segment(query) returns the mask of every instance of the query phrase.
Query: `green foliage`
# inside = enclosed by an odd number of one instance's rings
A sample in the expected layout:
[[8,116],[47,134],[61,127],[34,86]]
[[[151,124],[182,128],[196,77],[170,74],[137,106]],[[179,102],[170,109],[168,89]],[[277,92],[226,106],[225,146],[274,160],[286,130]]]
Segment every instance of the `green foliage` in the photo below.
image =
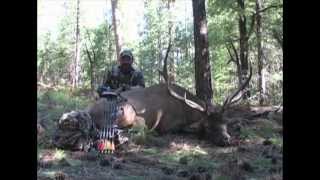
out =
[[[157,1],[145,0],[144,5],[144,21],[138,40],[124,39],[125,45],[133,49],[135,60],[134,65],[144,72],[146,87],[159,83],[160,79],[158,69],[162,69],[169,38],[168,32],[170,19],[173,23],[172,34],[172,46],[168,60],[168,70],[174,75],[176,83],[195,93],[194,66],[194,45],[192,13],[183,18],[175,14],[179,7],[186,4],[176,1],[169,12],[166,1]],[[247,28],[251,23],[251,17],[255,10],[255,0],[245,0],[245,10],[240,10],[237,1],[231,0],[208,0],[207,5],[207,14],[208,34],[212,81],[215,103],[222,103],[226,96],[238,86],[237,73],[235,63],[229,62],[230,58],[226,46],[230,46],[229,41],[233,38],[235,47],[239,50],[239,30],[238,23],[239,15],[245,15],[247,19]],[[50,86],[58,86],[71,87],[72,66],[75,46],[75,22],[76,2],[65,2],[65,15],[60,21],[56,40],[50,32],[43,34],[39,34],[39,38],[37,55],[38,81]],[[81,55],[80,60],[81,71],[80,76],[80,89],[86,89],[95,88],[102,83],[106,70],[111,68],[116,62],[114,33],[109,19],[95,27],[91,28],[80,26]],[[282,100],[282,51],[281,46],[274,36],[275,32],[282,36],[282,8],[270,8],[262,13],[262,39],[266,84],[266,104],[280,104]],[[249,59],[253,66],[253,75],[250,85],[252,96],[252,103],[258,103],[257,47],[257,41],[254,31],[249,40]],[[282,4],[282,0],[268,0],[263,2],[263,8],[273,5]],[[136,24],[128,23],[121,23],[119,27],[125,33],[131,31],[129,27]],[[89,60],[89,54],[92,59],[92,64]],[[88,56],[86,46],[89,52]]]
[[89,103],[89,99],[85,97],[81,96],[74,96],[68,91],[70,90],[64,89],[66,90],[52,91],[54,90],[44,91],[38,91],[37,102],[37,104],[38,120],[42,121],[42,123],[46,125],[46,136],[51,137],[52,133],[53,133],[55,128],[55,124],[59,119],[63,113],[72,111],[73,110],[82,109],[86,107]]
[[[94,88],[102,84],[103,78],[105,74],[107,69],[111,69],[112,66],[116,63],[115,58],[115,47],[112,46],[114,39],[114,37],[112,33],[109,24],[104,23],[96,28],[92,29],[84,29],[84,36],[83,41],[84,45],[83,45],[81,53],[82,57],[82,65],[84,72],[82,78],[84,82],[84,86],[89,86],[91,79],[91,72],[93,76],[92,80],[94,84]],[[91,59],[92,65],[90,62],[89,55]],[[87,49],[90,53],[88,55]]]
[[145,21],[145,28],[144,26],[145,31],[141,32],[141,40],[137,46],[138,52],[136,52],[137,56],[137,60],[140,69],[144,72],[146,85],[149,86],[155,84],[159,82],[159,77],[157,69],[162,68],[159,63],[160,62],[159,57],[162,52],[163,47],[168,45],[161,40],[167,41],[166,35],[168,30],[168,26],[167,21],[164,21],[163,19],[165,15],[163,5],[160,4],[160,1],[146,1],[145,5],[146,13],[144,17]]
[[[208,12],[207,16],[208,22],[208,36],[209,40],[212,69],[214,94],[214,98],[217,103],[221,103],[231,90],[237,88],[238,80],[237,81],[236,67],[234,63],[226,64],[231,59],[226,49],[226,45],[229,45],[230,39],[236,40],[234,43],[236,49],[239,49],[238,40],[239,36],[238,23],[239,15],[245,15],[247,20],[247,30],[250,27],[252,14],[255,13],[255,1],[251,0],[245,0],[245,12],[239,10],[237,1],[226,0],[208,0]],[[282,8],[271,8],[262,13],[262,40],[264,56],[264,61],[266,85],[266,90],[267,104],[278,104],[282,102],[282,51],[272,34],[274,30],[282,34]],[[252,99],[252,103],[258,103],[257,97],[258,91],[257,60],[257,44],[254,32],[249,40],[250,51],[249,58],[253,66],[253,71],[254,73],[250,85],[253,98]],[[282,0],[269,0],[264,2],[262,8],[282,4]]]
[[145,126],[140,126],[138,127],[134,127],[129,130],[129,133],[133,142],[137,144],[142,145],[146,144],[148,139],[147,130]]
[[149,129],[144,125],[136,125],[129,129],[129,134],[134,143],[141,145],[144,145],[156,143],[158,144],[163,142],[155,136],[159,135],[156,133],[158,132],[152,131]]
[[[169,18],[174,16],[174,10],[172,13],[167,9],[166,4],[159,1],[146,1],[145,5],[146,11],[144,18],[145,18],[145,24],[144,31],[141,32],[141,39],[136,49],[138,49],[137,54],[139,61],[139,66],[145,74],[146,82],[147,86],[159,83],[159,76],[158,69],[163,69],[163,61],[168,46],[169,34],[168,36],[169,28]],[[193,44],[193,24],[189,17],[184,20],[184,21],[173,19],[172,38],[172,45],[168,60],[168,66],[169,73],[174,71],[175,78],[175,82],[180,85],[186,87],[189,91],[194,91],[194,70],[193,53],[194,49]],[[174,68],[170,70],[170,62],[172,67]]]

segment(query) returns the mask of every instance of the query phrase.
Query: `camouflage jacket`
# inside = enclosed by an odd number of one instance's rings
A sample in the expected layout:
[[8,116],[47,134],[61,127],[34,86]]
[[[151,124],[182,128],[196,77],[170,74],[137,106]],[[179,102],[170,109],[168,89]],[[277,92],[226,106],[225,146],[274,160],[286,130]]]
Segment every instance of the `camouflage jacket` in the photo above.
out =
[[139,85],[140,86],[145,87],[144,77],[143,76],[142,72],[133,68],[131,70],[129,74],[125,74],[120,71],[120,66],[118,65],[116,66],[115,66],[107,73],[105,79],[104,77],[104,81],[103,85],[105,86],[109,86],[112,89],[116,89],[120,87],[122,85],[135,86]]

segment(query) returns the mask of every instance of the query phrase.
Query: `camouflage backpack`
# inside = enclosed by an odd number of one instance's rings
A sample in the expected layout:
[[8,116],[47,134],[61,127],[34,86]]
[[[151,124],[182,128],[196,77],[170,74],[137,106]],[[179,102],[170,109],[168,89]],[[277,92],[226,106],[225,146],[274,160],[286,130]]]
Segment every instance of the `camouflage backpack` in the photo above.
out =
[[63,114],[58,123],[57,129],[54,135],[53,142],[56,147],[64,149],[79,150],[83,150],[87,151],[90,146],[90,137],[94,137],[97,132],[94,124],[91,119],[90,114],[84,111],[73,111],[68,113]]

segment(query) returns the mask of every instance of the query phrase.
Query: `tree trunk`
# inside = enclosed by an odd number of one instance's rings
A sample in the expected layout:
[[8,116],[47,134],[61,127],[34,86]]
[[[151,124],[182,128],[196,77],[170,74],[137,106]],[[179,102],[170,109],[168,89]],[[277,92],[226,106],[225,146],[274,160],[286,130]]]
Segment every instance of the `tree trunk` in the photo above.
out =
[[[112,56],[112,47],[111,43],[112,45],[111,41],[110,43],[112,34],[111,31],[112,25],[109,25],[108,18],[106,18],[106,41],[107,39],[106,43],[107,43],[106,47],[108,47],[108,53],[106,53],[106,63],[105,61],[106,65],[110,64],[108,63],[111,62]],[[107,2],[108,4],[108,1]]]
[[261,15],[259,11],[261,10],[261,0],[256,0],[256,13],[257,11],[256,18],[256,29],[257,45],[258,63],[258,82],[259,100],[259,104],[262,105],[264,104],[264,100],[263,79],[263,65],[262,50],[261,31]]
[[[247,20],[245,14],[244,15],[245,9],[245,5],[244,0],[238,0],[238,5],[240,9],[239,16],[239,33],[240,37],[239,41],[240,51],[240,71],[241,76],[239,80],[240,83],[242,83],[238,85],[241,86],[241,84],[243,84],[248,75],[248,62],[249,46],[248,39],[249,41],[249,36],[246,25],[247,25]],[[243,96],[243,99],[248,99],[246,98],[250,97],[250,91],[248,90],[248,86],[243,90],[246,92]]]
[[91,48],[90,48],[92,52],[92,57],[89,50],[89,49],[85,43],[86,52],[88,57],[89,62],[89,66],[90,82],[92,94],[95,90],[95,71],[94,62],[96,62],[96,55],[95,50],[92,43],[89,32],[88,30],[87,33],[88,41],[90,42]]
[[194,31],[195,54],[195,73],[196,89],[196,93],[199,98],[207,102],[207,103],[211,103],[213,93],[211,79],[211,69],[209,59],[208,40],[207,23],[206,19],[205,0],[192,0],[193,8]]
[[88,49],[86,45],[86,51],[89,61],[89,69],[90,79],[91,91],[93,92],[95,90],[94,85],[95,81],[94,83],[94,76],[93,63],[94,61],[91,56],[90,53],[89,49]]
[[121,46],[120,48],[119,37],[119,36],[117,28],[117,24],[116,11],[118,3],[118,0],[111,0],[112,12],[112,21],[114,33],[115,38],[116,50],[116,54],[118,60],[119,58]]
[[[170,82],[174,82],[175,81],[174,66],[174,51],[172,51],[173,53],[171,53],[172,55],[168,57],[169,59],[169,66],[168,77]],[[169,27],[168,34],[169,40],[171,43],[172,39],[172,27],[173,27],[171,7],[171,3],[174,3],[174,1],[170,0],[168,0],[167,9],[168,7],[169,17],[168,25]]]
[[111,38],[110,38],[112,33],[111,32],[111,26],[109,26],[109,30],[108,30],[110,37],[109,35],[108,42],[108,58],[109,62],[106,63],[110,65],[111,65],[113,61],[112,59],[113,55],[112,57],[113,53],[112,46]]
[[80,30],[79,26],[80,6],[80,0],[77,0],[77,7],[76,24],[76,32],[75,49],[74,64],[73,69],[74,67],[74,75],[72,81],[72,87],[73,89],[77,87],[78,87],[79,80],[80,66]]

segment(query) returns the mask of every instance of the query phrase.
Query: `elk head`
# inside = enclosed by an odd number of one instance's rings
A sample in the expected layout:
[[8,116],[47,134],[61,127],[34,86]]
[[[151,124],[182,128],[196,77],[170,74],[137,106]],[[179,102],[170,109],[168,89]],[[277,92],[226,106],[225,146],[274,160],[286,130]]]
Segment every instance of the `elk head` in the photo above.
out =
[[200,132],[205,134],[205,136],[209,139],[215,144],[221,146],[225,146],[230,144],[230,136],[227,131],[227,122],[224,117],[224,112],[233,104],[239,101],[244,94],[243,89],[248,85],[250,80],[252,76],[252,68],[250,64],[250,72],[249,76],[243,84],[239,88],[226,98],[222,105],[215,106],[210,103],[202,103],[206,106],[202,106],[195,102],[190,100],[186,98],[186,93],[182,96],[173,91],[171,87],[169,82],[167,82],[167,87],[170,95],[182,101],[187,105],[192,108],[203,113],[204,121],[201,123]]

